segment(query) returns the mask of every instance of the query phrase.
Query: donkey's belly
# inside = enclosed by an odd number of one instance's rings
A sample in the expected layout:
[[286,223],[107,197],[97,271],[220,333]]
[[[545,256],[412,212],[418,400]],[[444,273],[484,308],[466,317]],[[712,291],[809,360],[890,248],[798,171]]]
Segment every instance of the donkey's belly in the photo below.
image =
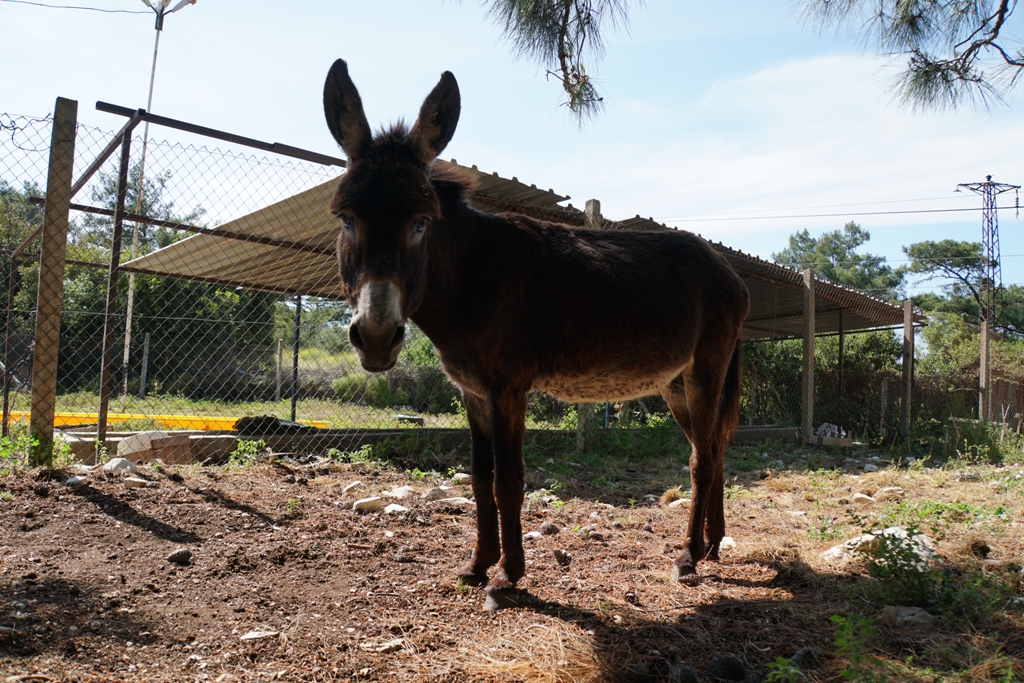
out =
[[681,373],[682,367],[651,374],[631,373],[598,373],[586,376],[558,376],[540,377],[535,380],[532,388],[550,395],[565,402],[599,402],[637,398],[658,393]]

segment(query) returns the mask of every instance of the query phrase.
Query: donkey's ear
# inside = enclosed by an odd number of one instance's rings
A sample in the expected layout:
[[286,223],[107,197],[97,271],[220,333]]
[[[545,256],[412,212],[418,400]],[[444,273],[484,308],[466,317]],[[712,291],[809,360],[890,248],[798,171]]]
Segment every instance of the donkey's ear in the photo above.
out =
[[432,162],[448,144],[453,137],[460,115],[461,103],[459,89],[455,78],[451,72],[444,71],[439,82],[424,101],[417,121],[408,136],[418,147],[421,158],[426,165]]
[[350,160],[358,159],[367,149],[372,139],[371,131],[365,115],[359,94],[348,73],[347,64],[339,58],[332,66],[325,81],[323,98],[326,121],[333,136]]

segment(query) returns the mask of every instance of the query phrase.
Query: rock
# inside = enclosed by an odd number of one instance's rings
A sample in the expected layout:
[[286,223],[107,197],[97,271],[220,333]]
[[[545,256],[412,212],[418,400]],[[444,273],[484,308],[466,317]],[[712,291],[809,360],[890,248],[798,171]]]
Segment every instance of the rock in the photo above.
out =
[[459,485],[467,485],[472,484],[472,476],[467,473],[460,473],[455,474],[452,478],[453,482]]
[[851,503],[854,505],[863,507],[864,506],[869,506],[875,503],[875,499],[862,493],[855,493],[852,497]]
[[50,492],[50,488],[48,484],[42,483],[37,485],[33,489],[33,491],[37,496],[46,498]]
[[722,539],[719,546],[720,550],[727,550],[736,548],[737,544],[732,537],[725,536]]
[[964,471],[956,473],[958,474],[954,477],[956,482],[963,482],[978,481],[981,479],[981,475],[976,472],[962,472]]
[[188,464],[193,461],[191,451],[189,434],[159,431],[137,432],[121,440],[117,449],[117,456],[137,461],[151,461],[158,459],[164,463],[177,464]]
[[641,528],[641,530],[648,533],[652,533],[654,532],[654,528],[653,527],[650,523],[645,523]]
[[86,474],[92,472],[97,467],[94,465],[86,465],[77,463],[72,466],[72,470],[79,474]]
[[601,541],[605,540],[605,534],[599,531],[593,529],[587,532],[587,539],[594,541]]
[[296,477],[292,474],[288,474],[284,476],[283,481],[286,483],[295,483],[296,481]]
[[353,491],[364,488],[363,482],[357,480],[352,482],[344,487],[342,490],[342,495],[347,494]]
[[781,470],[785,469],[785,463],[781,460],[775,460],[770,463],[770,468],[777,470]]
[[676,508],[684,506],[688,506],[692,503],[691,499],[683,498],[677,498],[669,503],[667,507],[672,508]]
[[825,653],[816,647],[802,647],[789,659],[802,670],[811,670],[821,665],[825,660]]
[[68,478],[64,483],[65,485],[70,487],[86,483],[87,480],[83,477],[77,476],[78,475]]
[[868,472],[874,472],[879,470],[879,466],[872,463],[867,463],[862,466],[863,471]]
[[542,523],[538,531],[543,535],[554,535],[559,533],[560,529],[554,524],[548,521]]
[[126,477],[123,481],[124,486],[127,488],[143,488],[147,486],[149,482],[147,480],[136,477]]
[[555,548],[552,552],[555,559],[559,566],[563,568],[567,568],[570,566],[573,556],[568,552],[558,548]]
[[874,497],[875,501],[884,502],[897,501],[902,499],[905,493],[904,488],[893,486],[888,487],[884,487],[875,492]]
[[182,566],[186,566],[190,564],[192,555],[190,549],[183,547],[179,547],[169,554],[166,558],[167,561]]
[[239,637],[241,641],[251,641],[269,638],[278,637],[280,633],[277,631],[250,631]]
[[468,507],[473,505],[473,501],[463,497],[454,497],[450,498],[446,498],[435,501],[436,503],[449,506],[464,507]]
[[402,499],[407,499],[413,497],[415,493],[414,489],[410,486],[401,486],[389,491],[384,491],[382,495],[393,498]]
[[384,508],[384,513],[391,515],[404,513],[409,511],[409,509],[401,505],[397,504],[390,504]]
[[358,500],[353,503],[353,511],[361,513],[375,512],[381,510],[383,506],[382,499],[379,497],[370,497]]
[[172,473],[168,475],[168,479],[174,482],[179,483],[183,482],[184,478],[180,474],[176,472],[172,472]]
[[541,532],[537,531],[533,531],[523,534],[523,541],[531,541],[536,540],[542,537]]
[[612,522],[611,527],[615,529],[619,529],[623,528],[623,525],[621,521],[617,520],[616,520]]
[[676,661],[671,666],[668,676],[668,683],[698,683],[699,679],[696,670],[681,661]]
[[364,461],[355,461],[357,462],[346,463],[341,466],[348,471],[357,472],[368,472],[370,469],[370,464]]
[[557,479],[553,478],[548,478],[543,481],[542,486],[546,487],[551,486],[552,486],[557,483]]
[[122,457],[118,457],[110,460],[102,466],[102,470],[106,473],[122,473],[135,474],[137,470],[136,466],[130,461]]
[[[936,558],[933,540],[921,534],[910,537],[906,529],[899,527],[890,527],[850,539],[827,550],[821,555],[822,559],[835,563],[840,563],[850,561],[858,554],[869,552],[873,545],[885,542],[909,546],[920,559],[916,567],[921,571],[926,571],[931,561]],[[883,542],[882,537],[888,539]]]
[[710,677],[722,681],[745,681],[747,677],[747,672],[744,663],[736,657],[731,655],[722,655],[714,658],[707,664],[707,672]]
[[398,638],[380,643],[363,642],[359,645],[360,649],[382,654],[387,654],[396,652],[402,648],[404,640],[403,638]]
[[652,503],[658,502],[659,498],[659,497],[652,494],[647,494],[644,498],[647,502]]
[[429,490],[423,494],[423,498],[429,500],[440,500],[450,496],[451,487],[445,487],[436,487]]
[[879,615],[879,621],[891,628],[899,630],[910,629],[922,630],[932,628],[936,622],[936,618],[923,609],[917,607],[897,606],[886,606]]

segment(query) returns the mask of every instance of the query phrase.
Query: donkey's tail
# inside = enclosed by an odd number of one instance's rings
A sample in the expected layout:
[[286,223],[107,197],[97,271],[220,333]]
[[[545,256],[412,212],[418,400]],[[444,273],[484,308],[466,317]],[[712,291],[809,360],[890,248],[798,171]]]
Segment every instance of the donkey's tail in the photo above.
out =
[[720,442],[723,446],[727,444],[731,438],[734,430],[738,424],[742,383],[741,372],[742,359],[741,346],[741,340],[738,338],[728,367],[723,389],[719,413],[719,436]]

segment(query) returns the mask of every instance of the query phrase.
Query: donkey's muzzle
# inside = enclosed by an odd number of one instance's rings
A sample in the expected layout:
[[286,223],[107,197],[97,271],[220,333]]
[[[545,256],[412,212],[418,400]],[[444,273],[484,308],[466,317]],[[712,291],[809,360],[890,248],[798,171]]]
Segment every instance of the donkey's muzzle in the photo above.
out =
[[405,339],[405,324],[401,314],[398,288],[391,281],[367,282],[360,291],[357,302],[357,311],[350,324],[349,337],[360,358],[360,362],[365,369],[372,372],[383,372],[394,366]]

